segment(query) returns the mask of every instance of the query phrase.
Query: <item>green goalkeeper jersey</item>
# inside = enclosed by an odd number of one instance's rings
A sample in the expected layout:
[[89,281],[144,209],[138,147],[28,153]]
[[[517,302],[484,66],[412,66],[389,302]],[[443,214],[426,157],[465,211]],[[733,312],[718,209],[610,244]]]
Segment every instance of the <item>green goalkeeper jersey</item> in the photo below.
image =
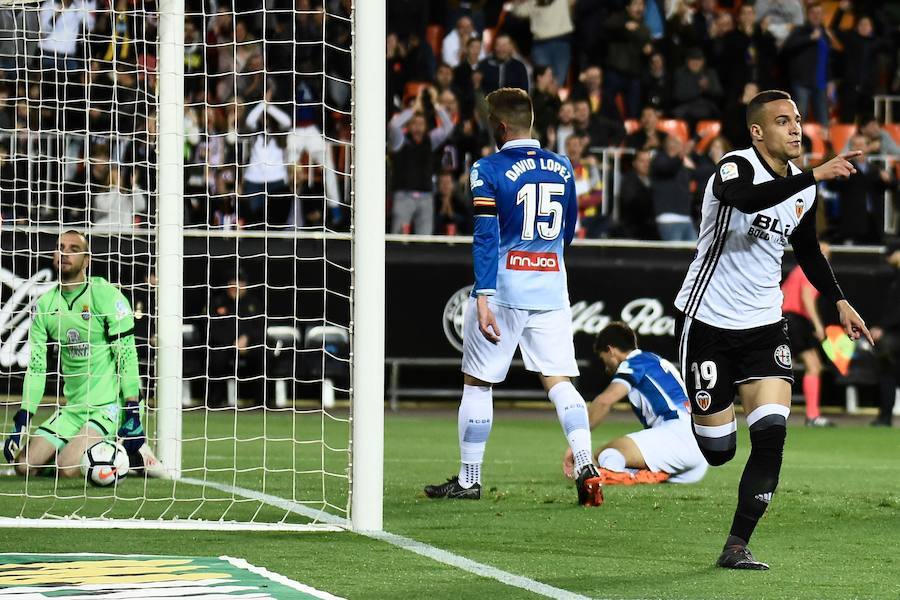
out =
[[63,392],[69,408],[81,408],[101,406],[138,396],[140,389],[137,355],[134,339],[134,321],[130,305],[118,288],[101,277],[89,277],[87,282],[70,291],[63,291],[59,285],[39,298],[34,310],[29,336],[31,357],[24,384],[22,408],[33,414],[37,408],[44,393],[47,368],[47,343],[58,343],[60,352],[60,367],[64,383]]

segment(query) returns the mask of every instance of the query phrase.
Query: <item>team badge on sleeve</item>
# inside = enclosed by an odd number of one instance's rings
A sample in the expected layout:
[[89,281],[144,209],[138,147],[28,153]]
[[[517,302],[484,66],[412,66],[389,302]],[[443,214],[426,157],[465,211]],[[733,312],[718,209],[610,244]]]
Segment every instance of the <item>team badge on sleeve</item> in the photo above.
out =
[[129,314],[129,310],[127,304],[124,300],[119,300],[115,302],[116,316],[116,321],[121,320]]
[[483,185],[485,183],[479,177],[479,173],[477,168],[472,168],[470,176],[470,185],[473,190],[478,187]]
[[726,162],[720,166],[719,172],[721,179],[723,182],[738,178],[739,174],[738,168],[736,163],[732,162]]

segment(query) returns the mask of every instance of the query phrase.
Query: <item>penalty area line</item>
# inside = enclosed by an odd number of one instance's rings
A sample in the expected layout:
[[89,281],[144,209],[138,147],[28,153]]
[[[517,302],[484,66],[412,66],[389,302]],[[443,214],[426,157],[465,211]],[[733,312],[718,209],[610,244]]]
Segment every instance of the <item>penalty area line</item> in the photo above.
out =
[[[519,588],[538,595],[559,600],[591,600],[588,597],[546,584],[487,565],[407,537],[387,532],[373,532],[359,531],[354,533],[385,542],[402,549],[479,576],[495,580],[506,585]],[[223,492],[258,501],[317,521],[350,529],[351,525],[349,520],[314,509],[299,503],[276,496],[236,486],[186,477],[182,477],[179,481],[193,485],[208,486]]]

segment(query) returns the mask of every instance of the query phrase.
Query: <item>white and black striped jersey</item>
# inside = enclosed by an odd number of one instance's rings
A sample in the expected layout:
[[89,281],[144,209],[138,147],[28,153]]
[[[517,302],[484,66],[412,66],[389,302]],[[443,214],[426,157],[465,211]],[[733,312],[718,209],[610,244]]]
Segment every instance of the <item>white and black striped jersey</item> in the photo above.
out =
[[702,216],[697,251],[674,304],[686,315],[709,325],[725,329],[747,329],[774,323],[781,319],[782,293],[780,287],[782,276],[782,260],[786,246],[792,242],[797,257],[811,281],[827,298],[839,299],[842,295],[829,266],[819,250],[815,232],[815,178],[789,162],[789,176],[781,177],[772,170],[755,147],[727,153],[717,166],[716,172],[706,184],[702,205]]

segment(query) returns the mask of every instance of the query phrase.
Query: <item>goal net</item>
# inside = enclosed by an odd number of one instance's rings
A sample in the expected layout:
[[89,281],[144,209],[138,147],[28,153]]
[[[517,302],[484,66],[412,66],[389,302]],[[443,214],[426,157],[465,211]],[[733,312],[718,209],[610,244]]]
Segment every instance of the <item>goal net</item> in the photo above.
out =
[[[19,476],[4,459],[0,484],[0,516],[17,522],[158,526],[313,527],[343,522],[350,508],[352,283],[354,209],[351,202],[353,6],[348,0],[69,0],[0,1],[0,420],[4,440],[12,431],[30,358],[29,331],[40,296],[58,287],[52,260],[59,234],[72,229],[85,233],[90,243],[89,277],[103,277],[119,287],[133,309],[146,442],[163,463],[165,478],[133,473],[113,487],[99,487],[50,467]],[[40,438],[72,443],[50,419],[68,421],[89,398],[70,401],[63,394],[65,355],[79,345],[94,354],[106,350],[60,331],[49,331],[45,393],[24,442]],[[68,309],[103,323],[87,293]]]

